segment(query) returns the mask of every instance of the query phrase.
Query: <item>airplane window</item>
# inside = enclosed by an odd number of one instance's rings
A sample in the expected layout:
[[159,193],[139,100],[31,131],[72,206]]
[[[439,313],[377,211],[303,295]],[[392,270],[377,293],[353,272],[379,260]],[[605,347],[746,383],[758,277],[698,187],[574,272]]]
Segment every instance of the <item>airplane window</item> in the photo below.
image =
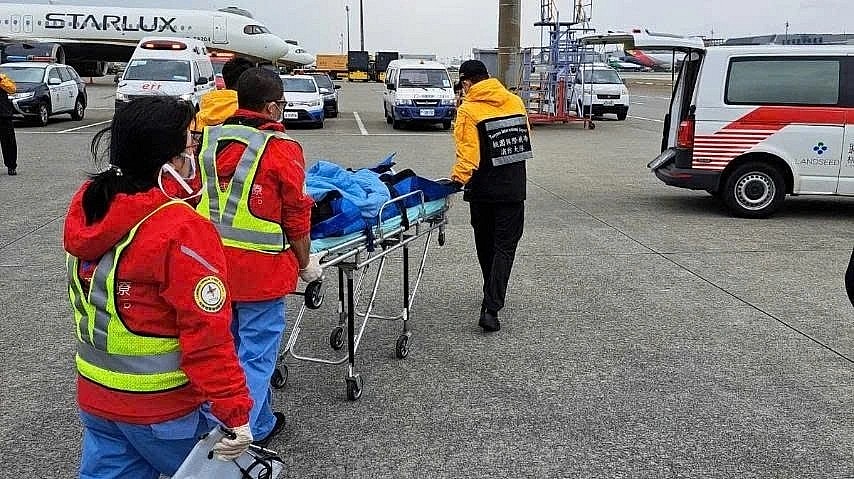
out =
[[248,25],[244,27],[244,33],[250,35],[270,33],[270,31],[265,27],[258,25]]
[[40,83],[44,80],[45,67],[0,67],[0,72],[6,75],[16,83]]
[[146,60],[137,60],[128,65],[123,76],[123,80],[175,81],[184,82],[189,81],[191,75],[190,68],[190,63],[186,61],[150,59]]

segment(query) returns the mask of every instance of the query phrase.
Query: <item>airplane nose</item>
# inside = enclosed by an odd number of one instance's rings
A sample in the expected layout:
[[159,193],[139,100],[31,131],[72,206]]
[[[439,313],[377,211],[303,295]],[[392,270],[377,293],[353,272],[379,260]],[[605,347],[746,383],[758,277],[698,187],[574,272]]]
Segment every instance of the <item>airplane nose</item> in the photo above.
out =
[[275,40],[271,42],[271,59],[276,60],[283,57],[288,54],[289,50],[288,44],[283,40],[278,37],[274,36]]

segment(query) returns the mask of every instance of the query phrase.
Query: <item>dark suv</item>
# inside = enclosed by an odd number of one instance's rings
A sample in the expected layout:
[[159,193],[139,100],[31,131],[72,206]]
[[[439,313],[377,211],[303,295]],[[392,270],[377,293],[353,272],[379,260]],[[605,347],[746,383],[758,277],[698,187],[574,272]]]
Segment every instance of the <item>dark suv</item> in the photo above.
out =
[[63,64],[44,62],[12,62],[0,65],[0,72],[8,76],[16,85],[17,90],[15,94],[10,95],[13,104],[15,116],[34,121],[43,126],[48,124],[49,117],[56,114],[69,113],[74,120],[83,120],[87,103],[86,84],[73,68]]
[[313,76],[317,84],[324,101],[324,115],[328,118],[336,118],[339,112],[338,105],[338,90],[342,87],[334,83],[327,73],[317,72],[304,72],[304,74]]

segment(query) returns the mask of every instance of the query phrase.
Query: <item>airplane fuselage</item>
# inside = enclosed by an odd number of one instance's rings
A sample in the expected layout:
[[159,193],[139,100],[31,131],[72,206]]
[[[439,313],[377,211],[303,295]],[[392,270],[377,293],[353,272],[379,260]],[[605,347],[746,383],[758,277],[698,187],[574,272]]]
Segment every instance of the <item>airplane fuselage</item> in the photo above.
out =
[[61,44],[68,54],[68,61],[127,61],[134,47],[143,37],[153,35],[192,38],[202,41],[209,50],[231,52],[259,60],[274,61],[286,55],[289,49],[284,40],[272,34],[263,24],[249,17],[221,11],[181,10],[146,8],[104,7],[65,5],[0,4],[0,38],[6,41],[52,42]]

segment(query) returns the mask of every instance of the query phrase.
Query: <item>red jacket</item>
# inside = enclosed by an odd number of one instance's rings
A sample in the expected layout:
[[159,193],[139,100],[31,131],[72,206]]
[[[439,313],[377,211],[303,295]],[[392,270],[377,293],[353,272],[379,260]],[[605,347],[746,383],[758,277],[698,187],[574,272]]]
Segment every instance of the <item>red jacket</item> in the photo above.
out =
[[[115,291],[120,317],[128,329],[138,334],[177,337],[181,348],[181,368],[189,379],[188,385],[162,393],[127,393],[106,388],[78,375],[78,402],[84,411],[111,420],[137,424],[152,424],[178,418],[191,412],[204,402],[210,402],[213,414],[230,428],[248,423],[252,402],[245,383],[245,377],[237,358],[230,328],[232,312],[228,296],[219,311],[205,312],[195,300],[195,288],[204,277],[215,276],[225,280],[226,263],[218,234],[214,227],[189,206],[172,205],[157,212],[142,224],[133,240],[120,257],[116,278]],[[138,222],[168,200],[158,188],[132,195],[120,194],[115,197],[105,217],[93,225],[87,225],[82,206],[82,195],[89,183],[85,183],[74,196],[67,214],[64,230],[64,249],[80,260],[79,276],[87,289],[94,265],[100,257],[115,246]]]
[[[308,237],[310,233],[310,218],[313,201],[305,192],[305,165],[301,146],[296,142],[271,137],[263,154],[253,183],[249,203],[250,212],[256,217],[281,224],[288,240],[296,240]],[[280,298],[296,290],[299,266],[295,253],[289,249],[279,254],[261,253],[225,246],[232,300],[237,301],[264,301]],[[221,147],[216,159],[217,173],[224,191],[232,177],[245,147],[242,143],[233,142]],[[283,126],[249,110],[239,110],[224,124],[238,124],[271,131],[284,131]]]

